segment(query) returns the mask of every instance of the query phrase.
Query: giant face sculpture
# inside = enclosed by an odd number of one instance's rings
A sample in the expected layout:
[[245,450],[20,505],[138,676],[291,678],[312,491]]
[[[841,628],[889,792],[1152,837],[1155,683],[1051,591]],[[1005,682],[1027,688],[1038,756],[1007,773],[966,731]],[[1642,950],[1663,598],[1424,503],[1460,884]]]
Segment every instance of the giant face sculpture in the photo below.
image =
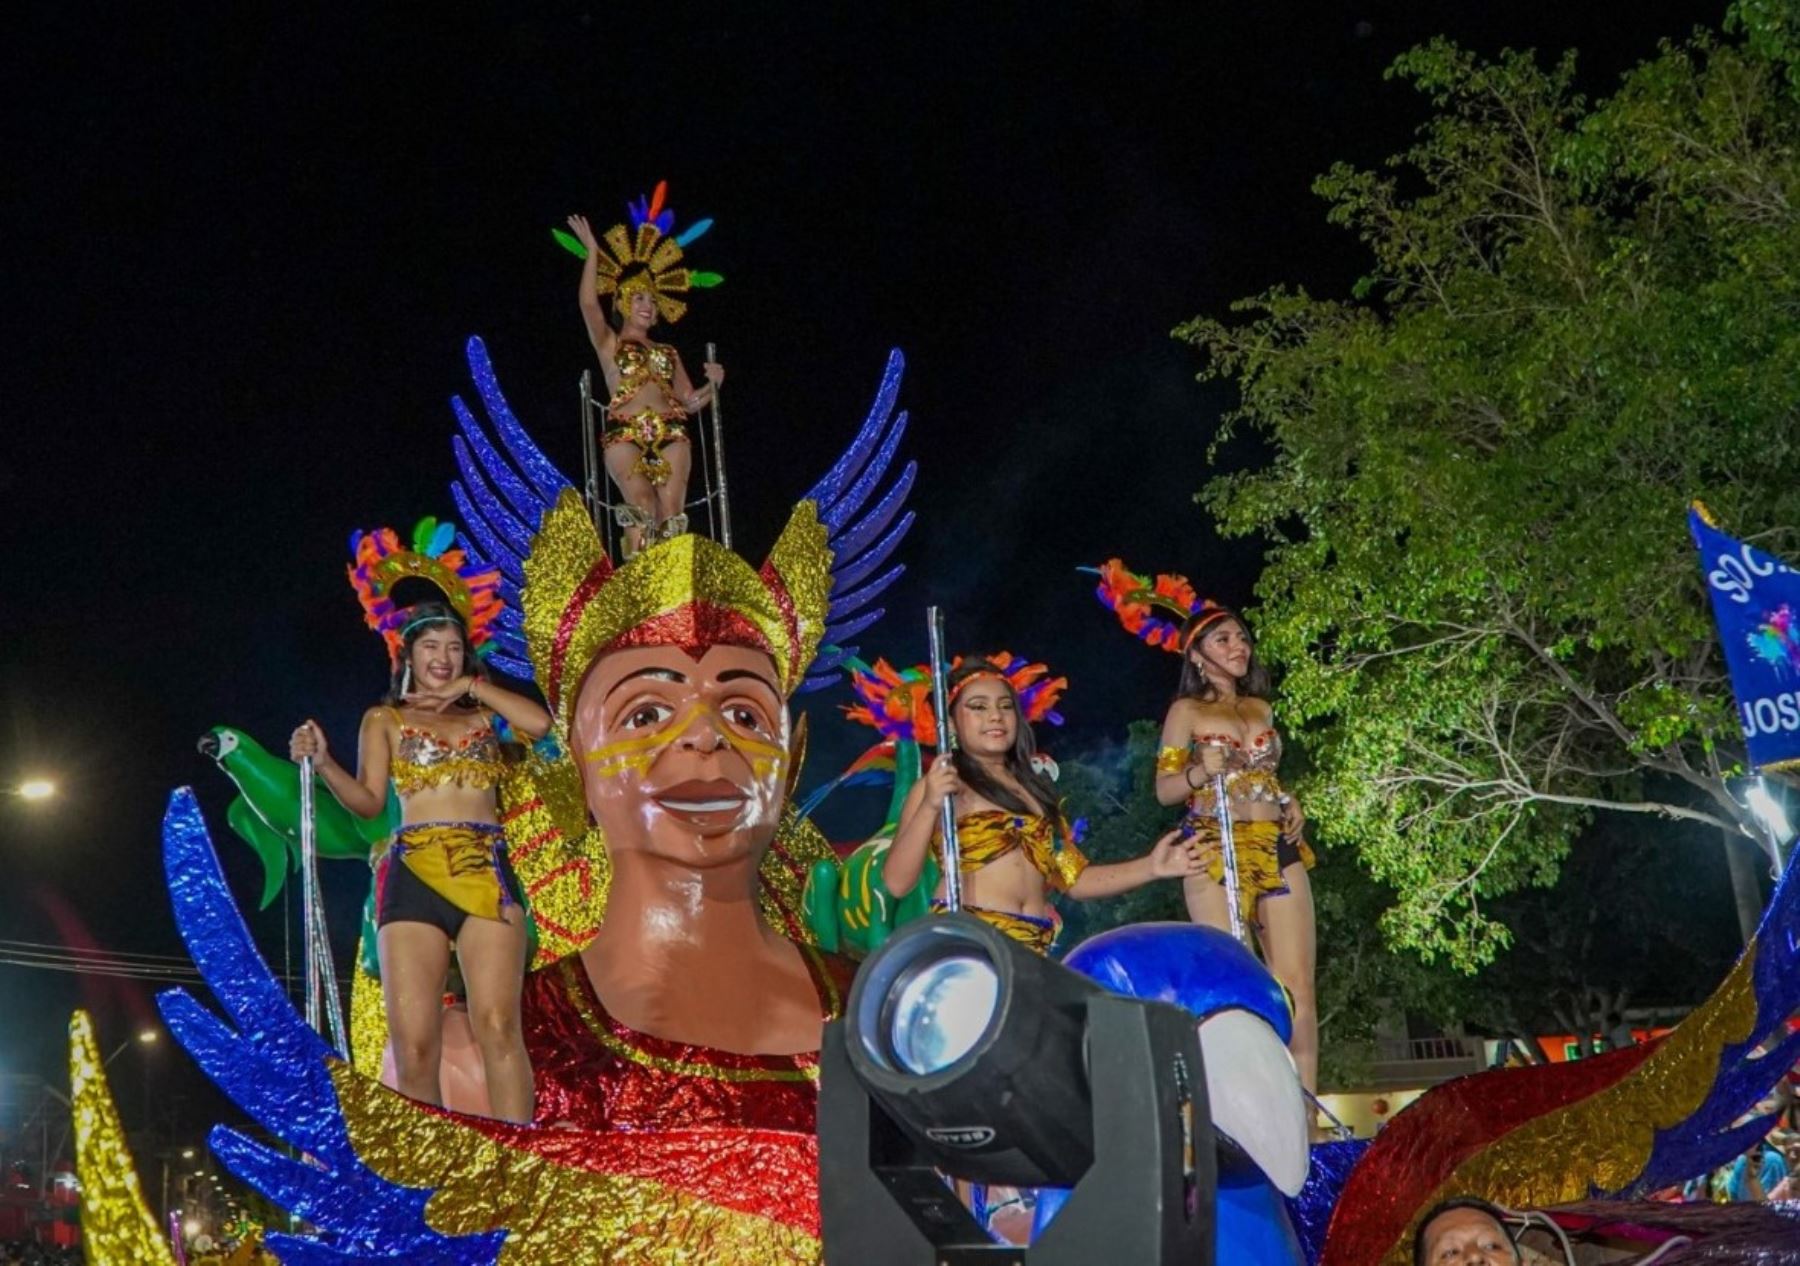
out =
[[613,854],[636,851],[699,870],[760,857],[773,837],[784,805],[789,741],[789,716],[771,657],[765,651],[715,644],[696,657],[678,646],[649,646],[619,649],[601,656],[582,683],[573,712],[572,745],[580,762],[585,799]]

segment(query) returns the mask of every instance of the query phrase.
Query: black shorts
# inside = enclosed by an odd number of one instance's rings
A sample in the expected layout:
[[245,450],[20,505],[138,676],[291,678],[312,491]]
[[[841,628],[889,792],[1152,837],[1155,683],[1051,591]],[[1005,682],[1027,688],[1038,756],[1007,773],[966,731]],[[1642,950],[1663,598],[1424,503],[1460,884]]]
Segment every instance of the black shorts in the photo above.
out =
[[[464,923],[474,916],[435,891],[407,866],[402,858],[394,857],[386,862],[386,873],[381,884],[377,920],[378,929],[394,922],[416,922],[438,927],[452,942],[456,939]],[[518,904],[519,885],[507,862],[502,858],[501,869],[512,904]]]
[[1278,840],[1275,853],[1278,870],[1282,872],[1290,865],[1300,863],[1304,860],[1299,850],[1298,845],[1284,833]]

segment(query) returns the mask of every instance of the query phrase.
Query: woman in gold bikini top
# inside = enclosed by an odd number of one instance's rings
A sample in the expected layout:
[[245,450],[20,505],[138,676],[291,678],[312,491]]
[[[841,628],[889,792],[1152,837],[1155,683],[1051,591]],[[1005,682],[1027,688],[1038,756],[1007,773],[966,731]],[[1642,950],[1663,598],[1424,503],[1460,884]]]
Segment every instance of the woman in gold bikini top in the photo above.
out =
[[1207,603],[1184,621],[1177,646],[1184,657],[1178,696],[1166,715],[1156,767],[1155,791],[1161,804],[1186,804],[1185,827],[1204,870],[1183,884],[1191,919],[1227,931],[1231,929],[1215,783],[1222,775],[1229,804],[1242,926],[1255,932],[1270,968],[1288,990],[1295,1018],[1290,1048],[1307,1089],[1316,1090],[1317,1046],[1314,913],[1308,873],[1316,858],[1304,835],[1304,815],[1277,778],[1282,746],[1267,699],[1269,685],[1243,621],[1227,609]]
[[[699,235],[693,229],[672,238],[673,214],[662,206],[666,187],[659,185],[655,194],[632,212],[632,224],[616,226],[598,240],[584,216],[571,216],[567,223],[585,253],[578,294],[579,306],[606,380],[608,400],[601,438],[607,470],[626,502],[614,514],[625,533],[626,558],[649,543],[679,535],[687,530],[686,501],[692,461],[687,418],[710,403],[725,374],[721,366],[709,361],[704,367],[706,382],[696,390],[674,348],[649,339],[657,320],[677,321],[687,308],[675,295],[694,285],[716,284],[717,275],[675,267],[682,257],[682,246]],[[600,294],[610,295],[617,328],[601,309]]]
[[536,738],[549,732],[551,718],[539,704],[488,681],[467,649],[466,624],[452,605],[424,601],[407,609],[397,640],[396,670],[388,702],[368,710],[363,719],[357,768],[354,774],[333,759],[321,727],[309,720],[296,729],[289,750],[296,760],[309,755],[334,796],[350,811],[371,819],[385,812],[390,782],[402,805],[402,822],[377,865],[378,950],[399,1091],[425,1103],[442,1104],[439,1079],[441,998],[452,947],[457,954],[494,1114],[507,1120],[530,1121],[533,1110],[532,1079],[518,1020],[526,942],[521,897],[505,863],[496,792],[503,762],[493,717],[502,717],[520,734]]
[[1118,894],[1159,878],[1180,878],[1198,867],[1174,830],[1163,837],[1147,854],[1127,862],[1092,865],[1080,852],[1057,809],[1054,785],[1031,765],[1035,747],[1012,680],[999,658],[965,660],[949,676],[949,703],[958,747],[949,759],[937,759],[908,796],[883,867],[883,879],[892,894],[902,897],[917,884],[936,831],[944,798],[955,796],[965,909],[1040,953],[1049,951],[1061,922],[1048,898],[1052,888],[1080,901]]

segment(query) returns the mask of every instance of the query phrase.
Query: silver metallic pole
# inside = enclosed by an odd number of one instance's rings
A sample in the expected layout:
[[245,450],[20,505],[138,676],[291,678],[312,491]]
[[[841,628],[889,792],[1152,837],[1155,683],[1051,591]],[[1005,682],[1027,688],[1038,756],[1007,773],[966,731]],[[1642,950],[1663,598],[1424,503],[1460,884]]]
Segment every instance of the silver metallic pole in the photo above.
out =
[[304,755],[299,762],[300,786],[300,834],[303,940],[304,1005],[307,1024],[319,1032],[322,1024],[321,1001],[317,986],[318,976],[317,947],[313,929],[315,909],[316,864],[314,759]]
[[580,417],[584,466],[584,493],[591,515],[600,531],[605,531],[605,508],[601,494],[599,462],[596,432],[593,419],[592,372],[584,369],[579,380]]
[[[720,404],[721,388],[714,384],[711,405],[712,463],[716,471],[720,529],[720,543],[730,549],[732,542],[728,487]],[[716,345],[709,342],[706,347],[707,362],[713,363],[717,360]]]
[[[933,606],[928,609],[928,646],[933,695],[934,714],[937,726],[937,759],[950,759],[955,749],[954,730],[950,718],[947,677],[948,667],[944,652],[944,621],[940,608]],[[955,808],[951,797],[946,797],[940,807],[940,862],[943,873],[944,901],[950,913],[962,910],[960,853]]]
[[1234,844],[1234,835],[1226,774],[1221,772],[1213,776],[1213,786],[1222,853],[1222,870],[1228,903],[1230,931],[1234,938],[1246,944],[1245,929],[1239,903],[1241,887]]
[[300,841],[302,880],[303,962],[305,981],[305,1007],[307,1022],[317,1033],[328,1034],[341,1057],[348,1052],[340,997],[326,926],[322,894],[318,885],[314,761],[309,755],[300,760]]

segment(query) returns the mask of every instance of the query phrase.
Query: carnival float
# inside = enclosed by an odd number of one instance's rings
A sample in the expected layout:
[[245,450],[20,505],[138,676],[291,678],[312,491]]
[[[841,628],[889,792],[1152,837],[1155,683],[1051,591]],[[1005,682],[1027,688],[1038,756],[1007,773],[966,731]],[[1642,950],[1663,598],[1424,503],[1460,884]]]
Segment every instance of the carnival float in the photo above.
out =
[[[1020,727],[1053,722],[1068,682],[1012,652],[952,660],[931,617],[932,660],[902,669],[860,649],[898,619],[875,604],[901,572],[917,464],[906,458],[901,353],[890,355],[863,421],[810,481],[760,564],[734,552],[716,372],[698,389],[649,326],[681,317],[688,291],[720,282],[686,260],[709,220],[678,229],[661,185],[609,231],[558,234],[583,261],[583,309],[609,381],[604,408],[583,388],[584,480],[559,471],[509,405],[485,343],[466,345],[473,395],[452,400],[450,518],[356,533],[346,570],[365,617],[402,671],[423,593],[461,637],[453,691],[493,742],[493,822],[425,866],[403,785],[489,789],[468,746],[400,750],[425,690],[410,679],[395,693],[393,758],[366,804],[310,755],[221,724],[200,745],[236,789],[224,825],[261,863],[260,890],[233,894],[193,791],[175,790],[161,826],[167,901],[211,998],[175,988],[158,999],[170,1032],[257,1128],[215,1127],[208,1143],[228,1170],[292,1216],[265,1247],[287,1264],[1201,1262],[1362,1266],[1409,1261],[1420,1217],[1450,1196],[1477,1196],[1508,1209],[1556,1209],[1567,1227],[1637,1226],[1644,1241],[1757,1242],[1763,1230],[1638,1202],[1725,1161],[1768,1125],[1753,1110],[1800,1053],[1785,1023],[1800,1001],[1800,895],[1784,875],[1752,943],[1708,1000],[1663,1040],[1570,1064],[1491,1070],[1429,1091],[1371,1141],[1317,1140],[1310,1092],[1291,1054],[1295,996],[1258,956],[1243,841],[1277,842],[1277,814],[1233,821],[1241,764],[1201,780],[1179,748],[1167,772],[1211,796],[1213,879],[1228,892],[1229,923],[1118,927],[1048,958],[1052,919],[983,910],[963,892],[995,857],[1029,865],[1042,877],[1029,901],[1081,884],[1079,841],[1039,795],[1036,816],[999,807],[980,829],[931,801],[926,782],[951,748],[952,682],[986,678]],[[383,994],[387,889],[404,873],[459,912],[443,933],[446,950],[466,918],[514,928],[524,945],[514,1033],[530,1060],[530,1110],[501,1119],[477,985],[432,1003],[439,1036],[396,1053]],[[75,1017],[70,1047],[88,1259],[97,1263],[173,1263],[175,1251],[148,1211],[85,1017]],[[1144,644],[1185,651],[1209,608],[1177,575],[1139,576],[1115,560],[1100,569],[1099,597]],[[847,682],[875,745],[804,801],[797,799],[809,723],[798,697]],[[300,885],[307,981],[298,1006],[247,929],[240,904],[267,906],[292,882]],[[344,997],[316,881],[321,865],[370,866],[374,877]],[[893,782],[888,812],[852,847],[836,850],[810,820],[825,794],[876,776]],[[1119,885],[1191,874],[1191,832],[1148,851]],[[543,732],[510,723],[493,677],[528,685],[542,700]],[[435,1096],[397,1092],[423,1050],[436,1070]],[[890,866],[913,836],[932,843],[914,868]]]

